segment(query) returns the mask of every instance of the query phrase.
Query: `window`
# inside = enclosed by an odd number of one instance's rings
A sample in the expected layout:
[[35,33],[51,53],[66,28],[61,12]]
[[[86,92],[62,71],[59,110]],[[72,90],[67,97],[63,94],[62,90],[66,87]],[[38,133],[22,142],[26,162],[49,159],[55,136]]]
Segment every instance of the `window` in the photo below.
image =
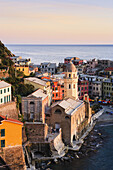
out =
[[54,98],[54,93],[53,96]]
[[65,119],[69,119],[69,116],[65,116]]
[[71,84],[69,84],[69,89],[71,89]]
[[10,94],[9,96],[9,103],[10,101]]
[[8,95],[7,97],[7,103],[8,101]]
[[82,89],[83,91],[83,86]]
[[5,140],[1,140],[1,147],[5,147]]
[[5,129],[1,129],[1,137],[5,136]]
[[23,70],[24,72],[24,67]]
[[4,97],[4,103],[6,103],[6,97]]
[[56,86],[55,90],[58,90]]
[[56,93],[56,98],[58,95],[58,93]]
[[8,91],[9,93],[9,89],[8,87]]
[[60,109],[55,109],[57,110],[53,113],[57,114],[61,114],[62,113]]
[[74,90],[75,88],[75,83],[73,86]]
[[2,94],[2,90],[0,90],[0,94]]
[[1,104],[3,101],[1,97],[1,99]]
[[4,89],[4,93],[6,93],[6,89]]
[[87,90],[87,87],[85,87],[85,90]]
[[69,74],[69,78],[71,78],[71,74]]

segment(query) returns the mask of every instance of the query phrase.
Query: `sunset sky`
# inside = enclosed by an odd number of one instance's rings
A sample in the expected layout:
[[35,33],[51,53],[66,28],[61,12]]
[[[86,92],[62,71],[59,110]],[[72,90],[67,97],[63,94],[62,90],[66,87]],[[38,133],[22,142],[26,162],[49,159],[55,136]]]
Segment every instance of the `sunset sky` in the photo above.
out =
[[17,0],[0,0],[0,38],[3,43],[12,44],[53,44],[113,44],[113,0]]

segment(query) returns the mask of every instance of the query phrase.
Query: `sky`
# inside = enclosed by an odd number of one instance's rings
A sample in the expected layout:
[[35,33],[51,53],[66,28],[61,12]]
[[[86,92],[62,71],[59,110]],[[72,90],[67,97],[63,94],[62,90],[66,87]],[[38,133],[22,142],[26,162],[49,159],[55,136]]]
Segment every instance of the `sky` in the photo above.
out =
[[0,39],[3,43],[8,44],[113,44],[113,0],[17,0],[0,0]]

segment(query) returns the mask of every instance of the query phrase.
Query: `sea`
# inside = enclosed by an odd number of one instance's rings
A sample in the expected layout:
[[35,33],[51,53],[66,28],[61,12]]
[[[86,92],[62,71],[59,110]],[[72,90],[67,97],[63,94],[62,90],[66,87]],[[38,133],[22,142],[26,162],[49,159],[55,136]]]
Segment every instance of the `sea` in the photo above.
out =
[[6,45],[11,52],[17,56],[22,56],[22,58],[31,58],[32,63],[39,64],[43,62],[54,62],[58,65],[59,62],[63,62],[65,57],[78,57],[85,60],[89,60],[94,58],[99,59],[108,59],[113,60],[113,45],[28,45],[22,44],[24,45],[18,45],[6,44]]
[[[8,48],[14,54],[18,56],[22,56],[22,58],[31,58],[32,63],[37,64],[39,64],[43,62],[54,62],[58,64],[59,62],[63,62],[65,57],[78,57],[85,60],[89,60],[94,58],[99,59],[106,59],[113,60],[113,45],[6,45]],[[87,156],[82,159],[75,159],[70,162],[68,162],[60,164],[56,164],[51,167],[54,170],[113,170],[113,123],[112,125],[108,123],[107,125],[103,124],[103,126],[97,125],[97,128],[103,130],[108,137],[100,148],[98,148],[98,151],[90,156]]]
[[98,148],[96,153],[92,153],[90,156],[86,156],[83,158],[78,159],[74,159],[70,162],[64,162],[60,164],[55,164],[50,167],[54,170],[113,170],[113,124],[109,123],[106,124],[104,123],[100,125],[97,124],[95,128],[98,129],[100,129],[104,132],[101,134],[106,135],[107,139],[104,141],[103,142],[102,146],[101,146]]

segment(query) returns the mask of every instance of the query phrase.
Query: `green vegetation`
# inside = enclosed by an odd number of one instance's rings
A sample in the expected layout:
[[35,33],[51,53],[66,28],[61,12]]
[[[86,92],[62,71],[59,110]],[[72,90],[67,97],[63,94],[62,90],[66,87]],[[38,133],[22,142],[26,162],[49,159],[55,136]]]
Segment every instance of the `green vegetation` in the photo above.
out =
[[[34,90],[34,86],[28,84],[24,84],[23,79],[20,77],[24,77],[24,76],[23,72],[19,71],[19,70],[15,72],[14,65],[13,61],[10,58],[11,56],[15,56],[11,53],[11,51],[6,48],[8,47],[5,47],[3,43],[0,40],[0,58],[1,60],[0,67],[9,67],[8,74],[9,72],[9,76],[10,77],[6,78],[6,81],[12,85],[12,92],[13,96],[17,96],[18,103],[20,104],[20,100],[21,96],[26,96],[33,92]],[[19,96],[20,94],[20,98]]]
[[26,96],[30,94],[34,91],[34,86],[29,84],[19,84],[15,90],[16,92],[16,94],[18,94],[22,96]]
[[101,104],[93,104],[95,105],[91,106],[93,112],[94,110],[95,114],[97,112],[101,109],[103,108],[99,105]]
[[0,41],[0,58],[1,60],[0,67],[6,66],[10,66],[14,65],[14,64],[10,58],[11,56],[15,56],[11,53],[11,51],[6,48],[8,47],[5,47],[3,43]]

